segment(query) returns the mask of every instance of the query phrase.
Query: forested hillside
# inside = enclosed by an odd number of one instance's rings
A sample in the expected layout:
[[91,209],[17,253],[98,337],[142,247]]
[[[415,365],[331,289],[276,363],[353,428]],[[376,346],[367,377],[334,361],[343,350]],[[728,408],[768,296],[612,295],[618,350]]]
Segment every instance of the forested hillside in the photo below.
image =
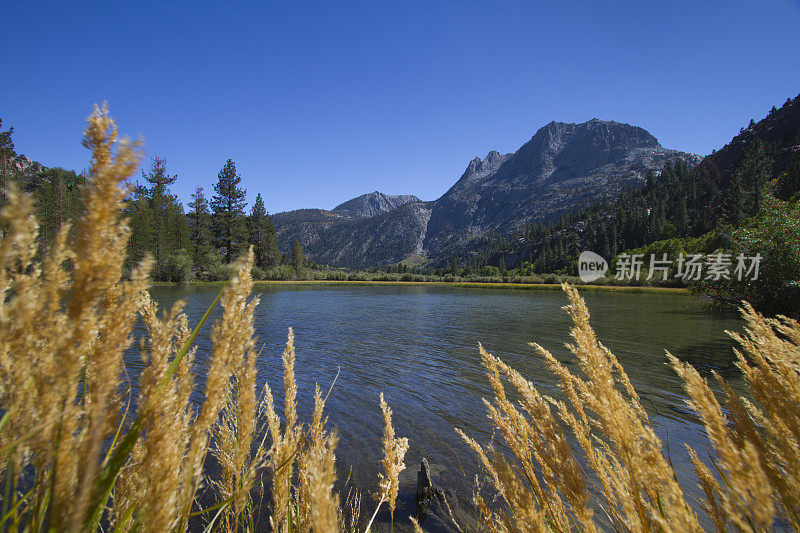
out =
[[[343,203],[333,210],[309,209],[269,215],[260,193],[249,208],[234,161],[226,161],[211,192],[196,188],[187,210],[169,189],[179,177],[169,171],[166,159],[156,156],[130,186],[125,213],[132,232],[126,264],[129,268],[148,254],[155,259],[154,279],[169,281],[226,279],[229,261],[248,246],[255,247],[255,278],[298,277],[310,262],[342,268],[381,269],[429,275],[492,275],[512,271],[519,275],[556,273],[574,275],[577,256],[586,249],[612,260],[619,252],[643,249],[675,252],[756,249],[755,241],[787,240],[790,248],[780,251],[781,272],[774,273],[772,294],[791,295],[784,282],[800,277],[796,239],[785,233],[791,225],[767,227],[770,220],[793,220],[800,182],[800,96],[772,109],[760,122],[751,121],[730,143],[699,161],[694,156],[661,148],[655,138],[639,127],[593,120],[583,124],[550,123],[515,154],[490,153],[484,160],[473,160],[460,180],[438,202],[423,202],[413,196],[389,196],[374,192]],[[85,174],[59,168],[47,168],[14,151],[13,130],[0,125],[0,155],[2,188],[13,182],[34,198],[40,225],[40,250],[48,249],[61,225],[79,215]],[[741,291],[707,284],[703,289],[725,299],[737,298]],[[555,210],[536,211],[544,204]],[[533,223],[518,225],[532,216]]]
[[[641,247],[653,242],[678,237],[699,237],[719,228],[722,235],[758,213],[764,198],[771,191],[782,199],[789,199],[797,190],[796,174],[800,149],[800,96],[787,100],[780,109],[773,107],[765,118],[757,123],[752,121],[727,145],[704,158],[693,170],[681,163],[665,165],[661,172],[649,172],[643,186],[632,188],[613,201],[605,200],[563,216],[556,222],[531,224],[510,239],[498,239],[477,249],[463,250],[463,256],[467,263],[471,257],[496,265],[502,259],[509,266],[530,262],[535,272],[550,272],[566,269],[574,262],[582,249],[594,250],[609,259],[624,250]],[[770,181],[778,179],[768,188]]]
[[800,309],[800,96],[786,101],[780,109],[773,107],[765,118],[758,122],[752,121],[727,145],[706,157],[697,167],[691,169],[682,163],[666,164],[660,173],[650,171],[643,186],[632,188],[613,201],[605,200],[561,217],[557,222],[532,224],[510,238],[501,235],[487,236],[451,256],[450,265],[457,263],[463,273],[468,274],[487,264],[521,273],[557,273],[575,275],[577,258],[583,250],[593,251],[612,261],[620,253],[666,256],[674,260],[681,255],[721,253],[729,257],[758,255],[762,258],[759,276],[756,280],[704,279],[690,281],[689,286],[720,301],[736,305],[744,298],[761,309],[776,312],[797,313]]

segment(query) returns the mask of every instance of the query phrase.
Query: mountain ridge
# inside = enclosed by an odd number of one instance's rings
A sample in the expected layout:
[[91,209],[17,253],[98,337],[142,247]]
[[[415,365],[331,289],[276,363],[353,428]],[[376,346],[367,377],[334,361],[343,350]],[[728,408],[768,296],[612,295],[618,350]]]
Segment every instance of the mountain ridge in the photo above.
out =
[[[296,238],[306,248],[309,259],[334,266],[351,267],[375,266],[402,261],[439,259],[478,236],[493,232],[508,235],[537,220],[547,220],[602,197],[615,198],[626,188],[643,182],[648,171],[658,174],[665,163],[681,159],[692,167],[700,162],[700,156],[662,147],[656,138],[642,127],[595,118],[583,123],[551,122],[543,126],[515,152],[502,154],[496,150],[489,151],[484,158],[476,157],[468,163],[463,173],[443,195],[433,202],[424,202],[411,195],[391,197],[375,191],[344,202],[330,211],[297,210],[274,215],[281,248],[286,250]],[[390,232],[383,235],[380,246],[372,250],[348,243],[344,227],[363,245],[369,232]],[[388,231],[387,218],[404,227],[407,235],[401,229]],[[325,247],[345,247],[346,253],[328,253]],[[411,243],[408,235],[422,236],[422,242]],[[390,254],[385,253],[389,248],[386,241],[395,243]],[[398,208],[421,203],[398,212]],[[392,218],[383,216],[394,211]],[[426,228],[419,228],[424,219]]]
[[504,156],[491,152],[487,156],[492,155],[487,170],[485,161],[472,160],[459,180],[435,203],[425,248],[434,249],[449,246],[471,236],[491,231],[510,233],[531,222],[555,217],[598,195],[616,197],[626,186],[643,182],[647,170],[659,171],[665,162],[681,158],[693,166],[701,160],[699,156],[661,147],[656,138],[643,128],[613,121],[603,121],[595,118],[583,123],[550,122],[541,128],[515,152]]
[[349,218],[366,218],[390,211],[406,203],[413,202],[421,202],[419,198],[413,195],[396,195],[392,196],[384,194],[376,190],[374,192],[365,194],[344,202],[338,205],[331,210],[333,212]]

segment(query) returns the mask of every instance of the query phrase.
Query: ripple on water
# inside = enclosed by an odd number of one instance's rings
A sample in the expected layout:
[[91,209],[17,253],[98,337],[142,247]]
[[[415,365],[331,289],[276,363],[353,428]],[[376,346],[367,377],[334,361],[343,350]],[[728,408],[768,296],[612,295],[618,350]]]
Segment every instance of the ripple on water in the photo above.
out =
[[[374,287],[278,287],[259,288],[261,296],[255,327],[262,353],[259,363],[259,384],[268,383],[275,393],[278,408],[282,409],[282,373],[280,357],[289,327],[294,327],[299,411],[307,419],[313,408],[313,393],[316,382],[326,391],[341,369],[325,410],[339,433],[338,468],[342,478],[352,469],[355,483],[366,492],[374,491],[379,468],[382,427],[377,395],[382,391],[393,409],[397,433],[412,440],[403,475],[406,512],[413,509],[413,486],[419,460],[424,456],[431,462],[437,484],[455,489],[468,501],[476,472],[476,460],[454,432],[456,426],[485,442],[492,436],[482,399],[491,395],[477,351],[477,342],[518,370],[548,395],[560,395],[552,375],[528,342],[535,341],[550,350],[561,362],[573,360],[564,345],[569,339],[565,296],[557,291],[527,291],[408,286]],[[620,359],[650,413],[656,430],[670,451],[681,481],[695,484],[683,447],[685,441],[700,451],[705,449],[696,417],[686,409],[681,385],[666,364],[665,349],[703,369],[732,368],[731,344],[722,331],[741,327],[737,317],[712,313],[684,295],[595,292],[584,295],[598,336]],[[191,324],[196,322],[216,295],[216,288],[189,287],[185,288],[154,288],[151,293],[163,308],[182,298]],[[199,335],[196,365],[199,387],[203,386],[210,348],[208,327]],[[144,363],[133,349],[127,358],[134,385]],[[725,374],[739,387],[735,371]]]

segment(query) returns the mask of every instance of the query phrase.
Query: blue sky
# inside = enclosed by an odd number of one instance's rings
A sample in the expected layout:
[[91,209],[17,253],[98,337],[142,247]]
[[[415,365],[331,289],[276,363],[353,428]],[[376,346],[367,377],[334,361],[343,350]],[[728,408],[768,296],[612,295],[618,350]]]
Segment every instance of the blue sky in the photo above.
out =
[[4,126],[14,125],[16,150],[48,165],[80,170],[87,165],[88,153],[79,145],[84,122],[93,102],[108,102],[123,134],[145,138],[148,157],[159,153],[179,179],[173,189],[184,202],[198,184],[209,194],[227,157],[235,160],[251,202],[260,191],[270,212],[306,207],[330,208],[356,195],[377,190],[390,194],[414,194],[428,201],[439,197],[455,182],[471,159],[493,150],[513,152],[549,121],[583,122],[594,117],[631,123],[648,129],[665,146],[705,155],[726,143],[743,125],[800,92],[800,2],[600,2],[321,2],[317,3],[225,2],[1,2],[0,7],[0,114]]

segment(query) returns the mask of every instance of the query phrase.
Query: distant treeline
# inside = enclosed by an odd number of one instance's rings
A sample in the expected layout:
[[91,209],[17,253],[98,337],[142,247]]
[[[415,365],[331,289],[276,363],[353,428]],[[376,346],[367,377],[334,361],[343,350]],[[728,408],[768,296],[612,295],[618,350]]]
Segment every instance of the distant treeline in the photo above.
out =
[[[611,261],[621,252],[668,253],[672,259],[683,253],[743,253],[765,257],[758,283],[739,284],[729,281],[692,283],[693,288],[735,304],[745,297],[761,309],[797,312],[800,305],[800,110],[800,95],[778,109],[774,107],[762,121],[751,123],[730,143],[692,168],[680,160],[658,172],[647,172],[643,185],[629,189],[617,198],[603,200],[548,221],[537,222],[512,235],[489,233],[423,263],[382,265],[356,272],[308,264],[298,240],[286,254],[279,250],[275,226],[259,193],[248,212],[240,176],[230,158],[221,169],[210,198],[198,186],[186,211],[169,188],[178,177],[168,173],[165,158],[155,157],[149,169],[141,173],[142,182],[132,183],[124,213],[132,232],[126,266],[129,270],[148,254],[155,259],[155,281],[227,280],[231,260],[252,245],[255,254],[254,279],[337,279],[411,281],[557,281],[577,274],[577,258],[583,250],[591,250]],[[57,167],[32,174],[18,173],[10,163],[15,155],[11,130],[0,130],[1,188],[13,178],[34,198],[40,226],[40,250],[48,249],[61,225],[81,214],[80,190],[87,176]],[[672,277],[668,284],[681,284]]]
[[[153,279],[157,281],[224,280],[229,278],[229,263],[249,246],[253,246],[255,259],[253,273],[255,279],[279,279],[306,278],[308,266],[299,242],[295,242],[290,254],[281,253],[272,219],[266,209],[262,196],[258,194],[250,210],[246,213],[245,190],[240,187],[241,178],[232,160],[228,159],[220,171],[211,197],[207,198],[202,187],[195,188],[187,213],[170,188],[178,177],[168,173],[166,159],[155,156],[149,169],[141,173],[142,181],[131,184],[123,215],[128,219],[131,235],[125,267],[128,271],[148,254],[155,260]],[[15,156],[11,127],[4,131],[0,120],[0,185],[4,191],[12,180],[34,199],[39,231],[40,255],[51,246],[60,227],[82,214],[81,190],[87,179],[86,174],[55,167],[35,173],[17,172],[12,164]],[[0,196],[0,205],[5,205],[5,194]]]

